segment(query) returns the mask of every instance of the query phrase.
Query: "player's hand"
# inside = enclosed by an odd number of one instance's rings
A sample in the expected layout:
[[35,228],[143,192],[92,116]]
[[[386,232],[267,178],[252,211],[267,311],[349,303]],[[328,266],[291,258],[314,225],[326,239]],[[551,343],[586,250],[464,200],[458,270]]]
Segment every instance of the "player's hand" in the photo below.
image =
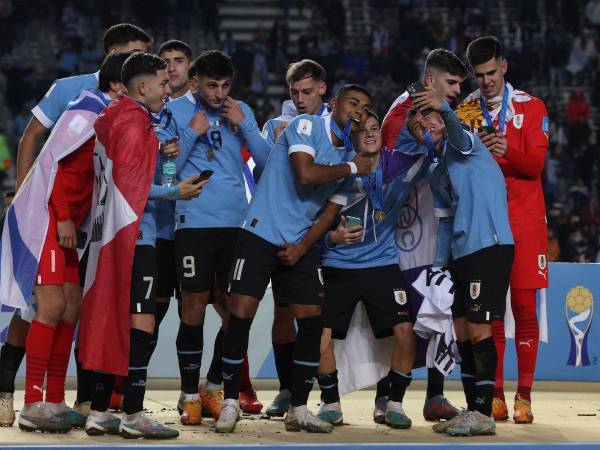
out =
[[188,126],[199,136],[203,135],[207,132],[210,127],[210,124],[206,115],[204,111],[198,111],[192,118]]
[[245,118],[245,115],[242,110],[239,102],[232,98],[233,97],[228,96],[225,101],[223,105],[223,117],[231,124],[238,127]]
[[498,134],[500,133],[495,133],[490,150],[493,155],[497,157],[504,157],[508,150],[508,142],[505,136]]
[[420,111],[428,109],[432,109],[439,112],[442,108],[445,100],[443,96],[436,92],[433,87],[429,86],[425,90],[411,95],[413,99],[413,105]]
[[352,161],[356,164],[357,170],[357,175],[365,175],[369,174],[371,170],[372,160],[368,157],[364,155],[356,155]]
[[161,142],[160,149],[163,155],[168,158],[175,158],[179,155],[180,151],[178,141],[179,140],[178,136],[174,136],[173,142],[169,143]]
[[77,245],[76,229],[73,220],[69,219],[65,221],[57,221],[57,232],[59,240],[59,245],[65,248],[75,249]]
[[278,125],[276,127],[274,131],[275,131],[275,141],[277,142],[281,135],[285,129],[287,127],[288,123],[287,121],[283,121]]
[[195,183],[200,175],[201,174],[195,175],[183,180],[179,183],[179,200],[189,200],[193,198],[197,197],[201,194],[203,186],[208,183],[209,180],[205,180]]
[[344,225],[346,225],[346,216],[341,216],[340,222],[335,230],[329,233],[329,242],[336,245],[341,244],[349,245],[356,243],[361,242],[363,237],[363,225],[356,225],[348,228]]
[[492,143],[493,145],[493,140],[496,134],[494,133],[487,133],[487,132],[483,130],[478,130],[477,135],[481,142],[491,151]]
[[293,266],[301,257],[305,255],[308,249],[304,245],[301,241],[300,243],[296,244],[291,244],[285,243],[281,246],[281,250],[278,252],[277,256],[279,260],[283,265],[288,266]]

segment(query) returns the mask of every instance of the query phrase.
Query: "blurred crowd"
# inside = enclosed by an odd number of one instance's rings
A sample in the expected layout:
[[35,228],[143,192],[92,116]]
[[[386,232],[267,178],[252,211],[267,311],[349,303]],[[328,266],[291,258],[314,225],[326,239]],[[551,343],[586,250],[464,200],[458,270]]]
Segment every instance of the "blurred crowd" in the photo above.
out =
[[[509,64],[507,79],[515,86],[543,99],[548,109],[551,123],[550,144],[544,178],[550,234],[550,261],[600,262],[600,151],[596,135],[597,116],[592,105],[600,102],[600,66],[597,47],[600,34],[600,0],[575,0],[504,2],[505,9],[501,11],[499,3],[488,0],[477,2],[476,7],[466,1],[422,0],[373,0],[369,2],[370,21],[361,29],[352,29],[350,3],[343,0],[303,1],[281,0],[276,3],[285,14],[268,28],[258,23],[250,41],[235,41],[233,34],[219,31],[219,5],[227,2],[203,1],[106,0],[99,9],[93,0],[44,2],[37,0],[0,0],[0,183],[9,188],[17,141],[30,117],[29,110],[36,104],[55,78],[96,71],[103,53],[98,42],[103,28],[123,20],[139,24],[153,34],[172,23],[177,30],[201,26],[208,45],[220,47],[232,55],[238,71],[236,94],[254,108],[259,124],[278,114],[280,102],[287,97],[285,88],[280,99],[267,95],[267,85],[281,82],[287,64],[299,58],[314,58],[327,69],[330,95],[346,82],[365,83],[376,95],[378,113],[383,116],[394,99],[410,83],[418,78],[428,50],[443,46],[462,56],[471,38],[488,33],[497,35],[504,44]],[[308,27],[292,41],[289,22],[290,13],[311,18]],[[467,80],[462,90],[465,95],[473,90],[473,84]]]

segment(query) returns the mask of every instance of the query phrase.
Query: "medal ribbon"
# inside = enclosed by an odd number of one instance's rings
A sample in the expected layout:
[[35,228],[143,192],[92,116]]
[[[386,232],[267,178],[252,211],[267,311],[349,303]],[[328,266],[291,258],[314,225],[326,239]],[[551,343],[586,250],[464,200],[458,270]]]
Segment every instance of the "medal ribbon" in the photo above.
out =
[[375,211],[383,211],[383,174],[382,159],[381,156],[376,170],[375,183],[375,189],[373,189],[372,183],[369,175],[361,175],[360,177],[363,183],[365,189],[373,207]]
[[347,151],[354,151],[353,145],[351,139],[351,118],[347,121],[343,132],[333,118],[332,118],[330,122],[330,128],[334,133],[337,138],[343,142],[345,147]]
[[[195,100],[195,113],[202,111],[206,113],[206,109],[203,105],[200,96],[196,93],[192,93]],[[208,136],[208,129],[205,134],[199,137],[202,142],[209,146],[214,150],[220,150],[210,140]],[[215,125],[218,127],[220,126],[220,121],[216,121]],[[209,122],[209,129],[213,127],[213,123]],[[208,116],[207,119],[208,121]]]
[[[498,118],[499,125],[498,126],[498,131],[501,135],[504,134],[505,126],[505,122],[507,110],[508,100],[508,88],[505,82],[501,107],[500,112]],[[487,107],[486,102],[482,95],[480,95],[479,100],[481,109],[485,119],[489,126],[494,126],[492,119]]]

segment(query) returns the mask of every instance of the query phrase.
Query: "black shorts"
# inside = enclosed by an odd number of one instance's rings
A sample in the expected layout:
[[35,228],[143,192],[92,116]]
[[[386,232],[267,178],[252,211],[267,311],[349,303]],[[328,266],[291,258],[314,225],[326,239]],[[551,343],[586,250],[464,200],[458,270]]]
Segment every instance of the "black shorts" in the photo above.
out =
[[239,229],[235,228],[188,228],[175,231],[175,252],[177,260],[177,272],[181,290],[196,293],[209,291],[216,278],[219,289],[225,291],[232,262]]
[[157,277],[156,256],[156,251],[155,247],[148,245],[138,245],[135,248],[132,270],[132,274],[130,296],[130,314],[154,314],[156,309],[156,281]]
[[505,311],[506,299],[510,278],[514,253],[514,245],[495,245],[480,250],[472,254],[454,260],[451,266],[451,271],[455,288],[455,293],[452,311],[455,318],[465,317],[472,323],[488,323],[493,320],[503,320]]
[[271,279],[272,283],[273,293],[276,305],[279,299],[287,304],[316,305],[321,305],[324,297],[323,287],[319,273],[320,254],[317,248],[312,248],[292,266],[282,266],[276,255],[281,249],[277,246],[246,230],[241,229],[235,251],[234,261],[231,267],[230,280],[228,292],[238,294],[250,296],[261,300]]
[[323,267],[323,276],[325,284],[325,301],[323,307],[323,317],[324,327],[332,329],[332,336],[336,339],[345,339],[353,314],[358,302],[363,301],[375,338],[383,338],[393,335],[393,326],[403,323],[412,322],[410,304],[402,275],[397,264],[378,267],[355,269],[348,269],[328,267]]
[[177,299],[181,299],[181,295],[178,282],[175,252],[175,245],[174,240],[169,240],[158,238],[156,242],[157,268],[157,298],[171,298],[174,294]]

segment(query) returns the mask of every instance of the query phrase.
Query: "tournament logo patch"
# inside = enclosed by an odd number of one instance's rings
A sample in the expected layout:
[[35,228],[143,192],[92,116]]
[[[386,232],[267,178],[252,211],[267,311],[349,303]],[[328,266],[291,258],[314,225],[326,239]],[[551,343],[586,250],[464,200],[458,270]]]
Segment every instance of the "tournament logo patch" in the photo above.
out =
[[546,256],[545,254],[541,254],[539,255],[538,256],[538,266],[540,270],[544,270],[546,268],[547,264]]
[[524,115],[522,114],[516,114],[513,118],[513,124],[516,129],[520,129],[522,127],[524,120]]
[[407,295],[405,290],[403,289],[394,289],[394,295],[396,303],[397,303],[402,306],[406,305],[407,301]]
[[301,119],[298,124],[297,129],[298,134],[303,134],[307,136],[310,136],[312,131],[312,122],[307,119]]
[[470,282],[469,287],[469,294],[472,300],[476,300],[480,295],[481,287],[481,281],[477,280]]

